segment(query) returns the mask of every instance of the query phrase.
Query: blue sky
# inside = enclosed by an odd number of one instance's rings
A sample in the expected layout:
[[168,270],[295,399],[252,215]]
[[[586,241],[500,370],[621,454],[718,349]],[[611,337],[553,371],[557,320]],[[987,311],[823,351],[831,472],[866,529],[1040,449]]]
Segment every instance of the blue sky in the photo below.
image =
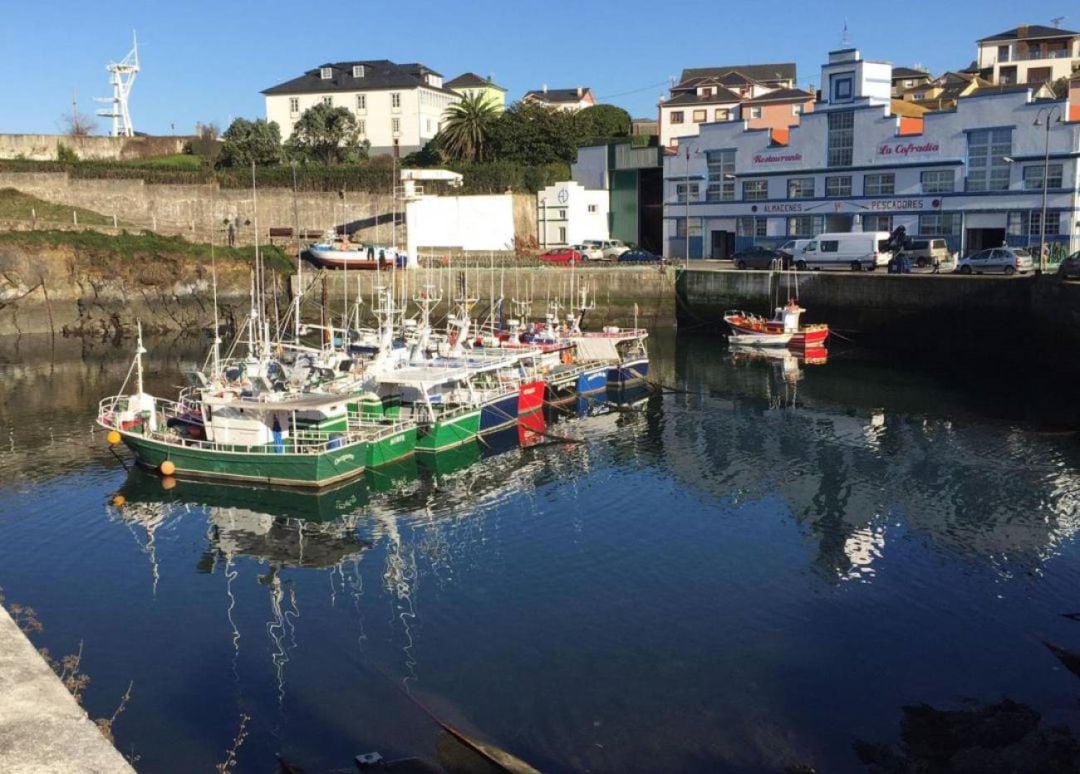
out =
[[[1053,17],[1067,14],[1062,27],[1080,29],[1080,7],[1063,0],[948,2],[853,0],[747,2],[743,0],[594,0],[529,2],[502,0],[379,2],[355,0],[321,3],[233,0],[202,0],[93,3],[71,0],[24,3],[0,0],[0,132],[58,132],[75,88],[81,111],[91,113],[99,107],[91,98],[110,94],[104,64],[127,53],[133,29],[137,29],[143,70],[134,87],[130,106],[136,129],[151,133],[190,132],[198,121],[226,126],[232,118],[263,116],[261,90],[327,61],[386,58],[396,61],[420,61],[451,78],[467,70],[493,75],[514,100],[530,88],[591,86],[600,100],[623,106],[637,116],[655,116],[655,106],[668,81],[685,67],[795,60],[801,87],[815,81],[827,51],[839,46],[845,21],[851,43],[867,57],[907,65],[919,62],[935,72],[967,66],[975,56],[975,39],[1025,23],[1048,24]],[[99,119],[99,133],[107,130],[107,119]]]

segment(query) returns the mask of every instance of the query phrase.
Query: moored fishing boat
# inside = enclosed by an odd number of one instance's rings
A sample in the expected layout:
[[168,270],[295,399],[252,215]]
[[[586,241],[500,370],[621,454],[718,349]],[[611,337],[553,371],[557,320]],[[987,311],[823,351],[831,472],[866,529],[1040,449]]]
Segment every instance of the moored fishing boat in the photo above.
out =
[[773,346],[764,343],[764,339],[777,337],[786,334],[791,334],[790,338],[782,345],[800,349],[822,347],[829,336],[829,328],[827,324],[801,325],[801,316],[806,310],[800,306],[795,299],[791,298],[786,306],[776,308],[773,318],[769,319],[737,310],[725,311],[724,320],[732,330],[732,335],[740,337],[738,343],[750,343],[754,340],[760,340],[758,346]]
[[397,251],[388,247],[353,243],[345,236],[338,236],[331,231],[322,241],[309,245],[307,251],[310,260],[318,266],[329,269],[375,270],[381,267],[388,267],[394,265],[398,259]]

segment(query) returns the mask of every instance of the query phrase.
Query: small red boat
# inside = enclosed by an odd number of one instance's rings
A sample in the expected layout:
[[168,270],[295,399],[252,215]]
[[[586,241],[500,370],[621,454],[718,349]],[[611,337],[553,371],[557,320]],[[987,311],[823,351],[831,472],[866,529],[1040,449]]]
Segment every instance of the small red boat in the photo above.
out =
[[793,297],[786,306],[776,308],[773,318],[769,319],[741,311],[729,311],[724,314],[724,319],[734,334],[744,341],[759,336],[765,339],[781,334],[792,333],[791,339],[787,343],[788,348],[803,349],[821,347],[828,338],[829,329],[827,324],[801,325],[800,318],[805,311]]

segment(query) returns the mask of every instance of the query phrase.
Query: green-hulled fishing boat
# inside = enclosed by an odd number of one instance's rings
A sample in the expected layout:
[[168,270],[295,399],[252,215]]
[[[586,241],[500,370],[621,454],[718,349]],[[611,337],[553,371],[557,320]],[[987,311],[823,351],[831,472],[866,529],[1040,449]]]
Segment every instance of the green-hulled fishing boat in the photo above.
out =
[[141,465],[168,475],[201,477],[289,486],[322,487],[360,475],[366,467],[389,463],[412,454],[416,441],[416,425],[383,419],[369,419],[349,411],[349,397],[342,395],[269,391],[239,392],[206,387],[178,402],[153,397],[143,390],[142,356],[145,352],[140,334],[133,369],[136,389],[133,394],[124,394],[131,371],[119,395],[103,399],[99,406],[98,423],[109,431],[108,440],[113,444],[125,443]]

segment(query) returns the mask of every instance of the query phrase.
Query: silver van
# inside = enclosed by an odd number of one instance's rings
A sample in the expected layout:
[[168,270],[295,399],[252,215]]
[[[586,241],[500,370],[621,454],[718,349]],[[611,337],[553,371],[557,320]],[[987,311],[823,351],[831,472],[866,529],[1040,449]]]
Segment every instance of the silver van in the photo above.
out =
[[800,255],[796,256],[796,268],[800,270],[811,269],[847,269],[855,271],[872,271],[879,267],[886,267],[893,254],[886,249],[891,234],[883,231],[862,232],[826,233],[818,235],[807,244]]

